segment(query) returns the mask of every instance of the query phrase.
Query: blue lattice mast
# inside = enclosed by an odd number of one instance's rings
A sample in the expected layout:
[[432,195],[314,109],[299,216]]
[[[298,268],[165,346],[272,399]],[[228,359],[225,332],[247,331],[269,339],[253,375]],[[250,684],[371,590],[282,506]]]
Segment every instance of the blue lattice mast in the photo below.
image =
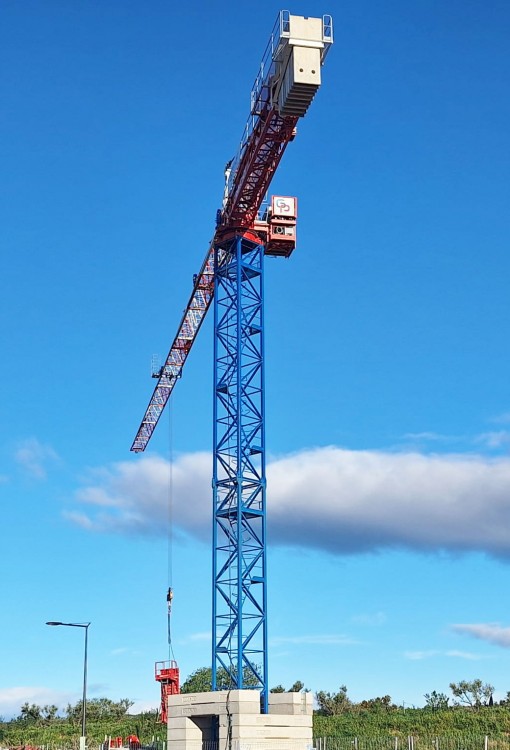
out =
[[214,505],[213,540],[213,689],[218,688],[218,672],[222,669],[228,686],[240,689],[247,686],[261,689],[262,710],[267,712],[267,701],[266,532],[266,494],[264,416],[263,307],[263,271],[264,245],[254,233],[231,234],[216,245],[215,263],[214,322],[215,343],[214,350],[214,459],[213,482]]

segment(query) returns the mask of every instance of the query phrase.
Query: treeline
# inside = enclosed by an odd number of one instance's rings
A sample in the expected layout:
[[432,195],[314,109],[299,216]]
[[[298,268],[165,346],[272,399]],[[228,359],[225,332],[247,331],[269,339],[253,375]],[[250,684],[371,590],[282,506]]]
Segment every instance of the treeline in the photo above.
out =
[[[82,702],[78,701],[75,705],[68,704],[59,717],[57,707],[53,705],[41,705],[25,703],[21,708],[19,715],[9,722],[0,718],[0,747],[42,746],[53,745],[70,748],[77,747],[77,738],[81,734]],[[157,739],[166,740],[166,728],[161,724],[157,710],[147,711],[137,715],[132,715],[128,713],[134,702],[126,698],[117,702],[105,698],[87,700],[86,706],[87,716],[87,736],[89,746],[99,745],[108,737],[126,737],[136,734],[143,745],[151,745]]]
[[[21,706],[20,714],[14,719],[14,723],[46,725],[57,719],[64,719],[72,725],[80,725],[82,717],[82,701],[73,705],[69,704],[64,708],[62,717],[58,717],[58,707],[52,704],[42,706],[26,703]],[[129,710],[135,704],[131,700],[125,699],[115,702],[107,698],[87,700],[86,705],[87,721],[116,720],[126,716]]]
[[[494,686],[482,682],[480,678],[469,681],[464,679],[458,683],[450,683],[451,697],[441,692],[433,691],[424,695],[425,703],[424,710],[433,711],[446,710],[450,708],[459,708],[463,707],[476,710],[495,706],[493,697],[495,690]],[[320,691],[315,694],[319,714],[327,716],[370,710],[375,711],[380,710],[393,711],[399,708],[388,695],[373,698],[355,703],[348,697],[347,688],[344,684],[337,693]],[[506,708],[510,707],[510,690],[504,699],[499,701],[498,706]]]
[[[406,738],[412,736],[424,738],[457,737],[460,747],[469,747],[468,737],[488,737],[507,740],[510,735],[510,692],[496,705],[493,698],[494,687],[476,679],[450,684],[451,696],[435,691],[424,695],[425,706],[418,708],[395,704],[389,695],[366,699],[356,702],[350,699],[345,685],[335,692],[318,691],[315,695],[314,736],[318,738]],[[74,705],[68,704],[60,717],[56,706],[24,703],[17,718],[10,721],[0,720],[0,747],[10,747],[51,745],[73,748],[81,731],[82,701]],[[143,745],[152,745],[157,740],[166,740],[166,727],[160,723],[157,709],[136,715],[128,714],[134,702],[126,698],[117,702],[104,698],[87,700],[87,734],[89,747],[99,746],[106,737],[126,737],[135,734]],[[183,692],[198,692],[211,690],[210,669],[196,670],[182,685]],[[302,682],[296,681],[292,686],[284,688],[281,684],[273,688],[271,692],[294,691],[307,691]]]
[[[488,748],[486,737],[504,744],[491,745],[491,750],[507,746],[510,732],[510,691],[496,706],[493,697],[495,690],[493,686],[478,679],[469,681],[465,680],[449,685],[451,696],[437,690],[424,695],[425,705],[419,708],[395,704],[389,695],[367,699],[357,702],[350,700],[345,684],[335,693],[320,691],[315,694],[317,709],[314,713],[314,737],[355,740],[354,747],[358,748],[358,738],[362,738],[365,744],[370,739],[392,738],[396,742],[392,747],[432,748],[438,750],[448,748]],[[409,744],[409,738],[417,738],[422,742]],[[338,746],[328,743],[329,750],[339,750]]]
[[[424,710],[436,711],[462,707],[477,709],[494,706],[494,686],[477,678],[473,680],[462,680],[457,683],[452,682],[449,686],[451,692],[450,696],[435,690],[424,695]],[[327,716],[364,711],[394,711],[400,708],[394,703],[389,695],[365,699],[357,703],[352,701],[348,695],[347,687],[343,684],[337,692],[317,691],[314,696],[318,715]],[[206,692],[212,690],[212,671],[210,667],[202,667],[191,673],[181,686],[182,693]],[[299,680],[287,687],[280,684],[270,689],[271,693],[308,691],[303,682]],[[217,689],[229,689],[229,676],[226,670],[220,669],[217,674]],[[243,676],[245,688],[258,684],[252,672],[246,668]],[[498,705],[502,707],[510,707],[510,691],[508,691],[505,699],[499,701]]]

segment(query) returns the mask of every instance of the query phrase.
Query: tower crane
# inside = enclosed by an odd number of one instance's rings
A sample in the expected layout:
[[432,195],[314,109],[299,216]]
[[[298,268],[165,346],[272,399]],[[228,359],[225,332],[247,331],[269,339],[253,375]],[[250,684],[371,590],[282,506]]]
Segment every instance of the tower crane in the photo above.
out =
[[[194,277],[193,288],[164,365],[156,372],[157,383],[130,450],[144,452],[186,361],[208,309],[214,299],[214,335],[213,558],[212,689],[219,687],[219,675],[227,675],[229,687],[254,687],[261,690],[261,712],[268,713],[267,648],[266,487],[265,461],[264,368],[264,323],[263,280],[265,255],[289,258],[296,245],[297,199],[285,196],[273,196],[267,206],[265,196],[285,150],[295,136],[297,123],[306,113],[321,83],[321,68],[333,41],[332,17],[310,18],[279,12],[252,89],[250,113],[235,157],[226,164],[222,206],[217,213],[214,235],[198,273]],[[178,690],[178,672],[175,663],[161,662],[155,673],[162,686],[162,710],[166,695]]]

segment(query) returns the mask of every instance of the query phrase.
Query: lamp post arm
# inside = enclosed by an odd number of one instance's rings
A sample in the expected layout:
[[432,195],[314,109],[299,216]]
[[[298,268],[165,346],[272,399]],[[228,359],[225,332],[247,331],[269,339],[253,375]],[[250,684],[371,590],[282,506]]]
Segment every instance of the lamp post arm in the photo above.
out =
[[86,705],[87,683],[87,660],[88,638],[88,624],[85,628],[85,635],[84,658],[84,665],[83,688],[82,713],[82,736],[86,738]]

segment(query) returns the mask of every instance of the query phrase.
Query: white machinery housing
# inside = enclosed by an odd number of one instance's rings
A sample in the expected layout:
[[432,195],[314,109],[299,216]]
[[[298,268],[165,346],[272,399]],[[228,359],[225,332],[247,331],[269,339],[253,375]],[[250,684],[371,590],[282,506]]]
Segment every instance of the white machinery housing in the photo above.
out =
[[332,41],[332,26],[331,17],[312,18],[290,15],[285,20],[281,29],[280,44],[274,59],[277,64],[275,88],[272,93],[273,102],[281,116],[304,116],[321,83],[321,66]]

